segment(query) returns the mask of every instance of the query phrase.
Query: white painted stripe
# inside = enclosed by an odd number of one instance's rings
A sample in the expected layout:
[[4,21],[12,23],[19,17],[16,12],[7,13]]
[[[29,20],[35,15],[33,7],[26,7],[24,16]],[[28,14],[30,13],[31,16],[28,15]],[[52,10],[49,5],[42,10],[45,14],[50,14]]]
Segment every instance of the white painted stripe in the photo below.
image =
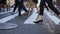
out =
[[47,14],[55,24],[59,24],[60,20],[60,19],[53,15],[54,16],[50,15],[51,13],[50,12],[48,13]]
[[1,12],[0,14],[5,14],[10,12]]
[[26,24],[36,24],[34,23],[33,23],[36,19],[38,15],[36,12],[38,11],[35,10],[31,16],[23,23]]
[[51,17],[50,18],[55,24],[59,24],[60,20],[59,18],[54,15],[50,15],[53,13],[47,11],[43,11],[49,16],[47,17]]
[[19,14],[15,14],[4,18],[0,20],[0,23],[4,23],[12,19],[18,15]]
[[1,12],[0,14],[5,14],[10,12],[14,10],[13,9],[12,7],[10,10],[5,12]]
[[[18,13],[4,18],[2,19],[0,19],[0,23],[4,23],[16,17],[17,15],[18,17]],[[21,14],[24,14],[24,11],[21,11]]]

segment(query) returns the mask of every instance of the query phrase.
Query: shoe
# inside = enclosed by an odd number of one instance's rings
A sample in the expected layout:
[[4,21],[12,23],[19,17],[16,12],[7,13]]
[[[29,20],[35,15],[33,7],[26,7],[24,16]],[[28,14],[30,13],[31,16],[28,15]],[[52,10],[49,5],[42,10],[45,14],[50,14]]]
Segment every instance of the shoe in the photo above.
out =
[[58,17],[60,20],[60,13]]
[[36,12],[39,13],[39,11]]
[[17,15],[20,17],[21,17],[21,15]]
[[39,15],[37,19],[38,20],[33,23],[40,23],[40,21],[42,25],[43,20],[43,16],[41,15]]
[[22,15],[26,16],[24,15],[29,15],[29,12],[26,12]]
[[14,13],[14,12],[10,12],[12,16]]
[[0,11],[1,13],[1,9]]
[[30,15],[30,11],[26,12],[26,15],[29,16]]
[[17,15],[20,16],[21,16],[21,14]]
[[42,25],[43,20],[37,20],[39,21],[35,21],[34,23],[39,23],[40,21]]

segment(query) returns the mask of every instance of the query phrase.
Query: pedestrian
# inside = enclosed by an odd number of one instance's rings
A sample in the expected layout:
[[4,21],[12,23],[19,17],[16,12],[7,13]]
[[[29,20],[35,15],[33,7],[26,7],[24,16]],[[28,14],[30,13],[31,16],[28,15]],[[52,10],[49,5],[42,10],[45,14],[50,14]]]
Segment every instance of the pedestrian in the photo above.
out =
[[1,11],[1,7],[2,3],[1,0],[0,1],[0,13]]
[[38,0],[31,0],[34,2],[35,6],[36,9],[37,7],[37,12],[39,12],[37,4],[38,4]]
[[53,4],[53,0],[41,0],[40,5],[40,11],[37,21],[33,22],[36,23],[42,22],[41,23],[43,22],[43,17],[44,7],[45,1],[47,3],[49,8],[60,18],[60,12],[55,8]]
[[26,9],[23,3],[25,2],[22,0],[15,0],[15,6],[13,12],[10,14],[14,14],[15,11],[18,6],[19,17],[20,15],[21,17],[21,9],[25,10],[25,13],[23,14],[28,14],[28,10]]
[[5,8],[6,8],[6,4],[7,0],[3,0],[1,1],[2,3],[2,7]]

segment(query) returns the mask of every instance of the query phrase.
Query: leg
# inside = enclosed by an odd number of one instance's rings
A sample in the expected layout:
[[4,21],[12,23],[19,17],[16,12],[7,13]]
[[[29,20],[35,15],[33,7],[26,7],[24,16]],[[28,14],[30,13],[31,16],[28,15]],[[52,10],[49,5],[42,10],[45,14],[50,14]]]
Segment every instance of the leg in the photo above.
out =
[[8,5],[4,4],[4,10],[7,11],[7,6]]
[[43,15],[44,9],[44,2],[45,4],[44,0],[41,0],[40,5],[40,11],[39,15]]
[[29,8],[30,8],[32,9],[28,11],[32,12],[34,7],[34,3],[31,1],[29,3],[28,1]]
[[37,10],[37,13],[39,13],[38,6],[37,4],[39,3],[35,3],[35,6]]
[[45,2],[44,5],[47,9],[48,10],[49,10],[48,6],[46,6]]
[[48,0],[50,1],[47,1],[49,8],[54,11],[57,15],[59,15],[59,11],[54,7],[52,3],[53,3],[52,0]]
[[26,9],[24,5],[22,5],[22,9],[26,12],[24,13],[25,15],[29,14],[30,15],[28,10]]
[[20,5],[19,4],[18,9],[19,14],[17,15],[21,16],[21,9],[22,9]]
[[15,4],[15,6],[13,10],[14,13],[17,7],[17,4]]
[[0,13],[1,11],[1,3],[0,5]]
[[26,6],[22,5],[22,9],[26,12],[28,12],[28,10],[24,7]]
[[10,13],[13,15],[18,5],[16,3],[15,6],[13,10],[14,11]]
[[[41,0],[40,7],[40,11],[39,15],[37,19],[38,20],[33,23],[37,23],[44,21],[42,20],[43,18],[44,7],[44,0]],[[41,23],[41,24],[42,24],[43,23]]]

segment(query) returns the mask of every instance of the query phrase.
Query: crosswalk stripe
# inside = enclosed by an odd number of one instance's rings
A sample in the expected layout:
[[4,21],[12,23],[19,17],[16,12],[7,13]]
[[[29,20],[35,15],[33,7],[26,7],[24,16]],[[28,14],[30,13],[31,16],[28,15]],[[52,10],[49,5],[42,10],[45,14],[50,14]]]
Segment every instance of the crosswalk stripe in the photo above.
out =
[[26,24],[36,24],[34,23],[33,23],[36,19],[38,15],[36,12],[38,11],[36,9],[34,12],[33,10],[33,14],[23,23]]
[[[23,23],[26,24],[36,24],[34,23],[33,23],[36,19],[38,15],[35,10],[34,13]],[[44,13],[45,13],[49,16],[47,17],[51,17],[50,18],[55,24],[59,24],[60,20],[60,18],[59,20],[56,16],[52,15],[54,16],[50,15],[52,13],[48,12],[45,8]]]
[[10,12],[14,10],[13,9],[12,7],[10,10],[5,12],[1,12],[0,14],[5,14]]
[[56,15],[51,15],[51,13],[49,12],[47,13],[46,13],[55,24],[59,24],[60,20],[60,19],[55,16]]
[[[18,17],[18,13],[15,14],[7,17],[6,17],[2,19],[0,19],[0,23],[4,23],[16,17],[17,15]],[[21,11],[21,14],[24,14],[24,11]]]
[[[50,19],[50,21],[55,23],[55,24],[59,24],[60,22],[60,20],[57,16],[56,18],[56,14],[55,16],[52,12],[49,12],[52,10],[46,11],[46,8],[44,11],[45,16],[48,16],[43,18],[45,18],[50,17],[47,19]],[[46,23],[45,21],[46,21],[50,22],[47,20],[46,20],[43,22]]]

